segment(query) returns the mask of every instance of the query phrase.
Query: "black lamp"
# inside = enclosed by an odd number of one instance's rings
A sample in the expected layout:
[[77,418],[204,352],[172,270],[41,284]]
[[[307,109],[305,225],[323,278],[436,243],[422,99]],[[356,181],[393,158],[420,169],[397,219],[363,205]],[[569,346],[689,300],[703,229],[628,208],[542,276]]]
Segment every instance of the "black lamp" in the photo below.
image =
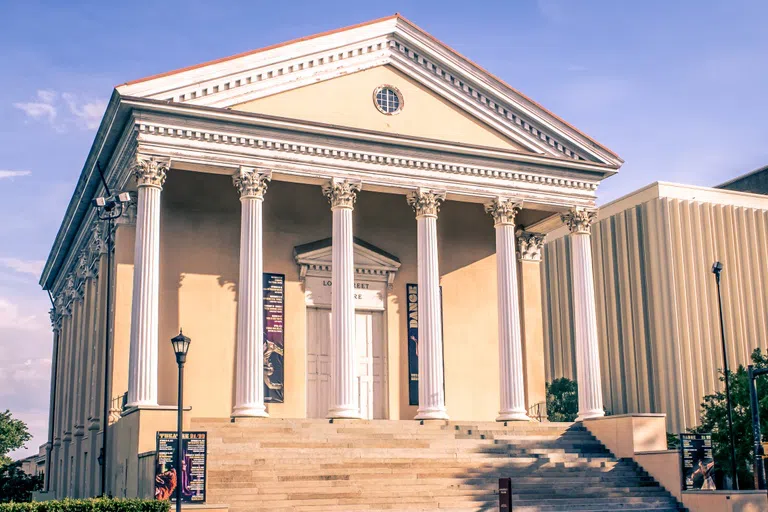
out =
[[183,334],[181,328],[179,334],[170,340],[175,354],[179,370],[178,376],[177,421],[177,445],[175,465],[177,477],[176,496],[176,511],[181,512],[182,508],[182,489],[183,475],[182,476],[183,438],[183,369],[189,347],[191,343],[191,339]]

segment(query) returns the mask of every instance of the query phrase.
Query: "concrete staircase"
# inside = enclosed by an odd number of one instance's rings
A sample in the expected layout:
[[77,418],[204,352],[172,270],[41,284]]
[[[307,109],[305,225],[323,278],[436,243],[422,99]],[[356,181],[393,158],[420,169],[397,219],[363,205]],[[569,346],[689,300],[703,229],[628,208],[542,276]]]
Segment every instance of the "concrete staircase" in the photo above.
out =
[[618,460],[579,424],[525,423],[430,422],[423,425],[407,421],[340,421],[288,419],[249,420],[193,419],[191,429],[208,431],[208,503],[228,504],[231,511],[261,510],[280,511],[437,510],[498,510],[498,477],[512,477],[514,512],[555,511],[682,511],[676,500],[630,460]]

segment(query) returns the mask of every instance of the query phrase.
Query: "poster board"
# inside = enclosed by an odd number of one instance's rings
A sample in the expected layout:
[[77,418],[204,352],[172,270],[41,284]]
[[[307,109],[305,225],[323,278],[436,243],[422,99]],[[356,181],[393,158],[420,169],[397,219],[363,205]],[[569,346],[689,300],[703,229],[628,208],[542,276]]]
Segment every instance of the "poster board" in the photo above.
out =
[[157,432],[156,447],[155,482],[155,499],[176,502],[176,488],[180,481],[182,488],[182,503],[197,504],[205,503],[206,497],[207,447],[207,432],[196,432],[183,432],[182,445],[183,449],[181,478],[177,478],[176,463],[176,454],[178,447],[177,432]]
[[682,490],[717,490],[714,481],[714,474],[715,466],[713,457],[711,433],[696,434],[690,433],[679,433],[680,443],[680,453],[682,481],[681,486]]
[[264,332],[263,341],[264,345],[263,350],[264,398],[265,403],[284,403],[284,389],[285,311],[285,274],[263,273],[263,320]]

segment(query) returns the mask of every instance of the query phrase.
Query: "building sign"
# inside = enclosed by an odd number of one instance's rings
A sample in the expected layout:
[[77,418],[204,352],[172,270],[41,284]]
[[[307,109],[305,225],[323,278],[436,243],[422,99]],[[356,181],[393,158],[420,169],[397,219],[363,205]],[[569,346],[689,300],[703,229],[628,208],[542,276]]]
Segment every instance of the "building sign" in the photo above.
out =
[[698,434],[680,433],[680,454],[682,470],[682,490],[715,490],[714,475],[715,468],[713,458],[711,434]]
[[[355,280],[354,285],[353,299],[356,309],[381,310],[385,310],[385,302],[387,294],[387,284],[383,281],[359,281]],[[316,307],[329,307],[331,304],[332,290],[332,281],[330,277],[306,276],[305,281],[306,305]]]
[[205,503],[206,497],[207,434],[206,432],[183,432],[182,470],[180,479],[176,470],[176,453],[178,448],[177,437],[177,432],[158,432],[156,443],[155,498],[159,500],[169,500],[175,503],[177,485],[181,485],[182,503],[192,503],[196,504]]
[[[406,285],[407,326],[408,346],[408,375],[409,405],[419,405],[418,386],[419,379],[418,372],[418,345],[419,341],[418,312],[418,285],[411,283]],[[442,327],[442,287],[440,287],[441,309],[441,329]],[[443,368],[444,366],[444,351],[443,353]],[[443,388],[446,382],[443,379]]]
[[263,314],[264,336],[263,359],[264,387],[265,403],[284,403],[284,310],[285,274],[263,273]]

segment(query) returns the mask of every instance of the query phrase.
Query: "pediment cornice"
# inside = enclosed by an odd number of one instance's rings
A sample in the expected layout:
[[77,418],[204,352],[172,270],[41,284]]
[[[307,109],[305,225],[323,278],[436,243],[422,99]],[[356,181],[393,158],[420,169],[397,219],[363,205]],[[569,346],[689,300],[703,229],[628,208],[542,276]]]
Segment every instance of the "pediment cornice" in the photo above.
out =
[[390,65],[479,120],[497,130],[532,153],[602,163],[619,167],[622,160],[569,125],[446,46],[403,18],[396,16],[368,24],[278,46],[167,75],[117,87],[119,94],[179,103],[224,108],[381,65]]

